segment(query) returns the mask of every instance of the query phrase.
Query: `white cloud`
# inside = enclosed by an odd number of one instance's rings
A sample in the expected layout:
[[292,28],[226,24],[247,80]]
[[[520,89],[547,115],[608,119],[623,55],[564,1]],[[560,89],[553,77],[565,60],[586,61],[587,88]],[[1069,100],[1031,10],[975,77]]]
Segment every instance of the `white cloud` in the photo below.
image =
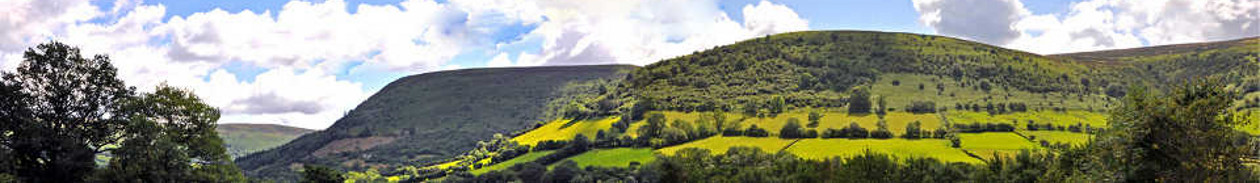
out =
[[[1073,52],[1210,41],[1217,41],[1249,37],[1260,36],[1260,3],[1253,0],[1092,0],[1074,3],[1068,12],[1052,14],[1031,14],[1017,1],[996,0],[985,3],[974,1],[956,1],[916,0],[915,5],[920,14],[921,21],[941,34],[979,40],[988,43],[1045,54]],[[963,25],[967,24],[1009,26],[1015,30],[1017,37],[1007,40],[984,38],[989,35],[1009,35],[994,33],[990,30],[950,29],[951,25]],[[971,11],[971,14],[988,15],[984,16],[947,15],[933,9],[922,8],[927,6],[952,7],[957,11]],[[974,8],[976,4],[992,6],[1017,7],[1017,10]],[[942,23],[950,19],[961,20],[952,24]],[[1017,17],[1012,19],[1003,17]]]
[[1022,17],[1030,14],[1018,0],[914,0],[913,6],[920,14],[919,21],[941,34],[966,38],[994,44],[1005,44],[1017,38],[1020,34],[1012,25]]
[[[261,12],[244,11],[232,12],[217,9],[164,19],[168,13],[163,5],[143,5],[137,0],[116,0],[110,9],[101,9],[84,0],[18,0],[0,2],[0,69],[11,70],[21,62],[21,51],[48,40],[57,40],[81,47],[85,54],[109,54],[125,82],[146,91],[161,83],[193,89],[204,101],[223,110],[222,122],[279,123],[308,128],[325,128],[368,96],[361,83],[336,76],[335,72],[406,72],[417,73],[465,68],[450,62],[456,55],[471,51],[484,51],[495,55],[490,66],[516,66],[615,63],[643,64],[761,35],[808,29],[808,22],[786,6],[765,1],[743,7],[744,23],[733,21],[711,1],[613,1],[597,3],[574,1],[457,0],[443,3],[427,0],[409,0],[393,5],[359,5],[350,13],[345,2],[338,0],[315,2],[293,1],[276,10]],[[231,73],[227,68],[240,65],[262,69],[253,79]],[[542,49],[528,52],[501,51],[506,44]],[[509,38],[520,27],[537,27]]]
[[[712,47],[763,35],[808,29],[808,22],[786,6],[765,1],[744,7],[744,23],[735,22],[724,12],[719,9],[716,2],[708,0],[693,1],[604,1],[600,3],[590,3],[586,1],[540,1],[539,5],[547,19],[521,41],[542,40],[542,50],[518,53],[518,57],[512,65],[561,65],[618,63],[642,65]],[[503,61],[496,57],[494,61],[496,65],[503,65]]]

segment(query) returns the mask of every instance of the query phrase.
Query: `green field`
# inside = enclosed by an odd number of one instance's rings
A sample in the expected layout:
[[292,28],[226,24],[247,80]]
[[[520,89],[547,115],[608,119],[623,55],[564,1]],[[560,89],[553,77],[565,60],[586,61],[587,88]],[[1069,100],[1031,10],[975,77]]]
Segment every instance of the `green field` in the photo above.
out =
[[523,145],[533,145],[541,141],[548,140],[570,140],[578,134],[582,134],[589,139],[594,138],[599,130],[608,130],[614,122],[620,120],[620,117],[610,117],[606,118],[591,120],[581,120],[577,121],[571,120],[557,120],[549,122],[543,126],[513,138],[513,140]]
[[[554,153],[554,151],[539,151],[535,152],[531,152],[514,158],[510,160],[484,167],[475,170],[471,170],[470,173],[477,175],[495,170],[500,170],[505,169],[517,164],[522,163],[533,161],[544,156]],[[445,165],[446,164],[441,164],[438,166]],[[445,166],[450,166],[449,164]]]
[[[852,122],[856,122],[861,126],[870,130],[876,130],[879,117],[873,114],[859,115],[851,115],[838,108],[827,108],[825,109],[800,109],[787,112],[771,117],[760,118],[754,117],[747,117],[737,113],[726,113],[728,121],[740,121],[733,123],[739,125],[741,129],[746,128],[754,124],[769,131],[772,135],[777,134],[789,118],[796,118],[804,124],[808,122],[808,115],[810,111],[819,111],[823,116],[815,129],[821,133],[828,128],[834,128],[839,129],[847,127]],[[916,121],[921,121],[921,129],[930,131],[940,127],[940,117],[936,114],[916,114],[904,112],[890,112],[885,117],[889,130],[896,135],[902,135],[907,124]],[[702,113],[688,113],[672,111],[662,111],[668,121],[672,122],[676,119],[682,119],[693,123]],[[646,124],[641,120],[632,124],[626,134],[637,137],[637,129]]]
[[686,148],[695,148],[708,149],[713,154],[723,154],[732,147],[743,146],[755,147],[767,152],[773,153],[781,150],[794,140],[788,139],[782,139],[770,137],[763,138],[749,137],[728,137],[717,136],[659,149],[656,151],[666,155],[672,155],[679,150]]
[[1062,131],[1021,131],[1017,133],[1020,133],[1026,137],[1033,138],[1032,140],[1037,143],[1040,143],[1041,140],[1045,140],[1051,143],[1065,143],[1073,145],[1083,145],[1091,140],[1091,135],[1083,133],[1078,133]]
[[966,151],[985,159],[991,159],[995,155],[1010,156],[1023,150],[1037,150],[1042,148],[1040,146],[1014,133],[1004,132],[991,132],[987,133],[964,133],[959,135],[962,141],[961,148]]
[[1086,124],[1094,128],[1105,128],[1107,125],[1106,121],[1108,117],[1106,113],[1082,111],[1074,111],[1058,112],[1046,110],[1044,111],[1036,111],[991,115],[985,112],[957,111],[950,111],[947,116],[952,124],[989,123],[1005,123],[1009,124],[1013,121],[1019,121],[1015,126],[1019,129],[1024,129],[1027,122],[1031,120],[1038,124],[1049,123],[1053,125],[1066,127],[1071,125],[1082,124]]
[[[568,160],[572,160],[580,167],[596,166],[597,167],[627,167],[632,162],[637,162],[641,164],[648,164],[656,159],[653,151],[648,148],[614,148],[612,149],[600,149],[592,150],[566,159]],[[556,164],[552,164],[554,167]]]
[[[1255,110],[1251,110],[1249,116],[1250,114],[1250,123],[1243,125],[1235,128],[1248,133],[1252,135],[1260,135],[1260,109]],[[1249,114],[1245,113],[1238,113],[1241,116]]]
[[918,157],[923,157],[934,158],[948,162],[983,163],[980,160],[969,156],[959,149],[949,147],[949,141],[940,139],[922,139],[918,140],[896,139],[879,140],[873,139],[859,139],[855,140],[845,139],[803,139],[790,147],[786,150],[802,158],[820,160],[835,157],[846,157],[861,154],[868,150],[873,152],[884,153],[896,156],[899,158]]
[[[887,73],[881,75],[872,87],[872,95],[884,96],[889,108],[902,109],[914,101],[934,101],[938,107],[946,107],[952,110],[956,104],[975,104],[984,105],[989,102],[996,103],[1010,103],[1014,102],[1027,104],[1030,109],[1041,108],[1048,110],[1053,107],[1060,107],[1077,110],[1104,109],[1111,99],[1102,94],[1094,94],[1082,96],[1072,95],[1064,95],[1057,93],[1042,95],[1044,94],[1035,93],[1003,87],[993,87],[988,93],[974,86],[980,81],[963,79],[973,83],[963,88],[959,81],[950,77],[903,73]],[[945,86],[943,91],[937,90],[937,85]],[[923,90],[918,89],[920,84],[924,86]],[[899,85],[892,85],[893,81],[897,81]]]
[[[873,114],[861,115],[850,115],[837,109],[802,109],[780,114],[774,117],[760,118],[748,118],[741,124],[745,128],[753,124],[763,128],[775,135],[783,126],[789,118],[797,118],[803,124],[808,123],[808,111],[813,110],[822,111],[823,116],[820,120],[819,126],[815,129],[821,132],[828,128],[832,128],[839,129],[847,127],[852,122],[856,122],[862,127],[872,131],[877,129],[879,117]],[[890,112],[885,115],[885,120],[890,131],[895,135],[900,135],[904,133],[906,124],[916,121],[921,121],[921,130],[934,130],[940,127],[940,117],[935,114],[916,114],[904,112]]]

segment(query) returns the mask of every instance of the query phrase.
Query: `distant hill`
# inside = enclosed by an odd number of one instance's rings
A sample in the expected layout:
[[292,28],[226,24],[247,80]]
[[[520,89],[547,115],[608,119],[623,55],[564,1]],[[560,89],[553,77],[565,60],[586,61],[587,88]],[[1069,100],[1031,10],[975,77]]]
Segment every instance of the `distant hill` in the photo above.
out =
[[620,78],[636,67],[625,65],[471,69],[435,72],[409,76],[392,82],[349,112],[328,129],[305,135],[279,147],[237,158],[236,163],[250,176],[295,181],[300,164],[311,163],[332,166],[347,170],[364,170],[370,167],[386,167],[436,161],[453,157],[474,148],[479,140],[490,139],[494,133],[507,134],[531,127],[543,119],[543,110],[563,86],[570,83],[605,78]]
[[[927,79],[926,87],[934,88],[948,79],[958,83],[940,88],[946,96],[957,88],[981,88],[985,91],[1009,90],[1018,93],[1007,96],[982,96],[983,100],[968,96],[951,96],[947,98],[970,100],[961,102],[993,102],[994,97],[1014,100],[1020,98],[1029,99],[1031,107],[1105,108],[1105,103],[1091,102],[1096,105],[1062,106],[1073,101],[1083,101],[1112,92],[1111,98],[1129,84],[1144,84],[1161,89],[1180,81],[1211,76],[1223,76],[1231,83],[1238,85],[1254,84],[1260,68],[1256,58],[1260,50],[1260,39],[1255,38],[1213,43],[1179,45],[1046,56],[948,37],[916,34],[863,31],[803,31],[756,38],[658,62],[636,70],[626,86],[639,98],[651,100],[656,109],[689,111],[694,110],[737,109],[748,103],[759,103],[780,95],[793,106],[843,106],[848,92],[855,87],[891,83],[906,75],[928,76],[908,79]],[[876,91],[875,95],[897,95],[886,91]],[[1037,95],[1024,97],[1017,96],[1019,92]],[[891,103],[891,106],[903,106],[908,103]],[[1125,62],[1099,60],[1131,60]]]
[[232,157],[239,157],[247,154],[272,148],[286,143],[304,134],[316,131],[315,130],[278,125],[270,124],[219,124],[216,130],[221,138],[225,141],[228,152]]

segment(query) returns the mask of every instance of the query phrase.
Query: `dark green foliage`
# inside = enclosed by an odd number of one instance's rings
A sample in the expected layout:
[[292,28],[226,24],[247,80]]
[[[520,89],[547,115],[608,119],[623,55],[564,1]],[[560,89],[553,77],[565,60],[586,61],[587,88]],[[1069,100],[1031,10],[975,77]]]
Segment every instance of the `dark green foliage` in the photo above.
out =
[[323,166],[314,165],[306,164],[308,165],[303,165],[302,178],[300,182],[305,183],[337,183],[344,182],[345,179],[341,172],[331,168]]
[[870,113],[872,104],[870,98],[870,93],[867,89],[859,87],[859,88],[852,90],[852,91],[848,100],[849,101],[848,110],[850,114],[866,114]]
[[[405,77],[392,82],[349,112],[326,130],[305,135],[279,147],[238,158],[236,162],[251,177],[284,180],[295,180],[299,177],[298,173],[287,168],[290,163],[312,163],[332,165],[350,161],[357,161],[388,166],[381,172],[390,172],[392,168],[424,162],[445,160],[476,148],[476,142],[486,140],[497,132],[511,136],[518,130],[524,130],[540,121],[550,121],[555,119],[545,119],[543,114],[549,102],[560,97],[564,86],[597,79],[624,78],[625,71],[636,67],[624,65],[605,65],[601,66],[582,66],[515,68],[471,69],[434,72]],[[366,149],[314,157],[313,152],[335,141],[360,137],[387,137],[396,138],[391,142]],[[345,170],[364,171],[364,167],[336,167]]]
[[28,49],[23,56],[24,60],[14,73],[4,72],[0,84],[0,95],[3,99],[0,103],[0,135],[0,146],[7,151],[5,156],[11,156],[12,170],[20,182],[82,182],[95,168],[95,154],[105,152],[104,145],[117,143],[118,136],[131,117],[123,102],[133,96],[133,90],[116,77],[116,71],[107,56],[99,55],[89,58],[82,57],[77,48],[57,42],[38,45],[35,49]]
[[1235,131],[1232,127],[1248,123],[1248,119],[1240,118],[1230,108],[1234,93],[1225,90],[1224,84],[1220,80],[1205,79],[1179,86],[1169,94],[1154,94],[1141,87],[1131,87],[1120,107],[1112,110],[1110,127],[1091,145],[1099,162],[1104,164],[1104,171],[1091,173],[1107,174],[1113,172],[1118,180],[1143,182],[1156,181],[1189,182],[1244,182],[1256,179],[1252,171],[1242,164],[1250,149],[1245,143],[1246,135]]
[[936,107],[936,103],[931,101],[913,101],[910,105],[905,108],[906,113],[907,112],[916,113],[933,113],[937,112]]
[[98,181],[118,182],[123,181],[164,182],[241,182],[245,181],[242,174],[231,161],[221,140],[214,130],[219,117],[218,110],[204,103],[189,91],[173,88],[162,84],[151,94],[146,94],[128,103],[128,108],[135,110],[129,124],[124,131],[120,147],[113,151],[114,156],[109,165],[101,174]]
[[805,134],[804,130],[801,125],[799,119],[795,118],[789,118],[781,129],[779,133],[779,138],[804,138]]
[[824,131],[822,135],[823,138],[851,138],[855,139],[864,138],[868,138],[869,134],[867,130],[859,125],[855,122],[851,122],[849,126],[845,128],[841,129],[832,129],[830,128]]
[[995,132],[1011,132],[1015,130],[1015,128],[1013,125],[1006,123],[974,123],[970,124],[952,124],[951,128],[955,129],[959,132],[968,133]]
[[753,124],[744,131],[743,134],[744,136],[753,137],[765,137],[769,136],[769,132],[764,129],[759,127],[755,124]]
[[809,122],[807,125],[807,127],[813,128],[818,126],[823,115],[817,111],[812,111],[808,114],[808,118]]
[[916,121],[909,123],[906,125],[905,132],[904,132],[902,137],[904,138],[911,139],[915,139],[922,138],[920,126],[921,126],[921,122],[919,121]]

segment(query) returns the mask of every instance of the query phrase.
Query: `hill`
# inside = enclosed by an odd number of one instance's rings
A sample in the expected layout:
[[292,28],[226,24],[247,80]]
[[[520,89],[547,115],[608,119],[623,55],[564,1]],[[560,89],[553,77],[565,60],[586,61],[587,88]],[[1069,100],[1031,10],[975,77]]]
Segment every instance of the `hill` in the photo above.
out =
[[471,69],[435,72],[405,77],[392,82],[349,112],[326,130],[305,135],[279,147],[238,158],[236,162],[249,176],[289,180],[295,180],[301,164],[317,164],[336,167],[345,170],[364,170],[370,168],[387,168],[399,165],[431,162],[454,157],[475,147],[478,141],[489,139],[496,133],[508,134],[532,127],[542,121],[551,121],[543,117],[543,111],[565,86],[571,83],[606,78],[620,78],[635,66],[619,65]]
[[302,135],[316,131],[315,130],[278,125],[270,124],[218,124],[216,130],[224,141],[228,152],[234,158],[282,145]]

